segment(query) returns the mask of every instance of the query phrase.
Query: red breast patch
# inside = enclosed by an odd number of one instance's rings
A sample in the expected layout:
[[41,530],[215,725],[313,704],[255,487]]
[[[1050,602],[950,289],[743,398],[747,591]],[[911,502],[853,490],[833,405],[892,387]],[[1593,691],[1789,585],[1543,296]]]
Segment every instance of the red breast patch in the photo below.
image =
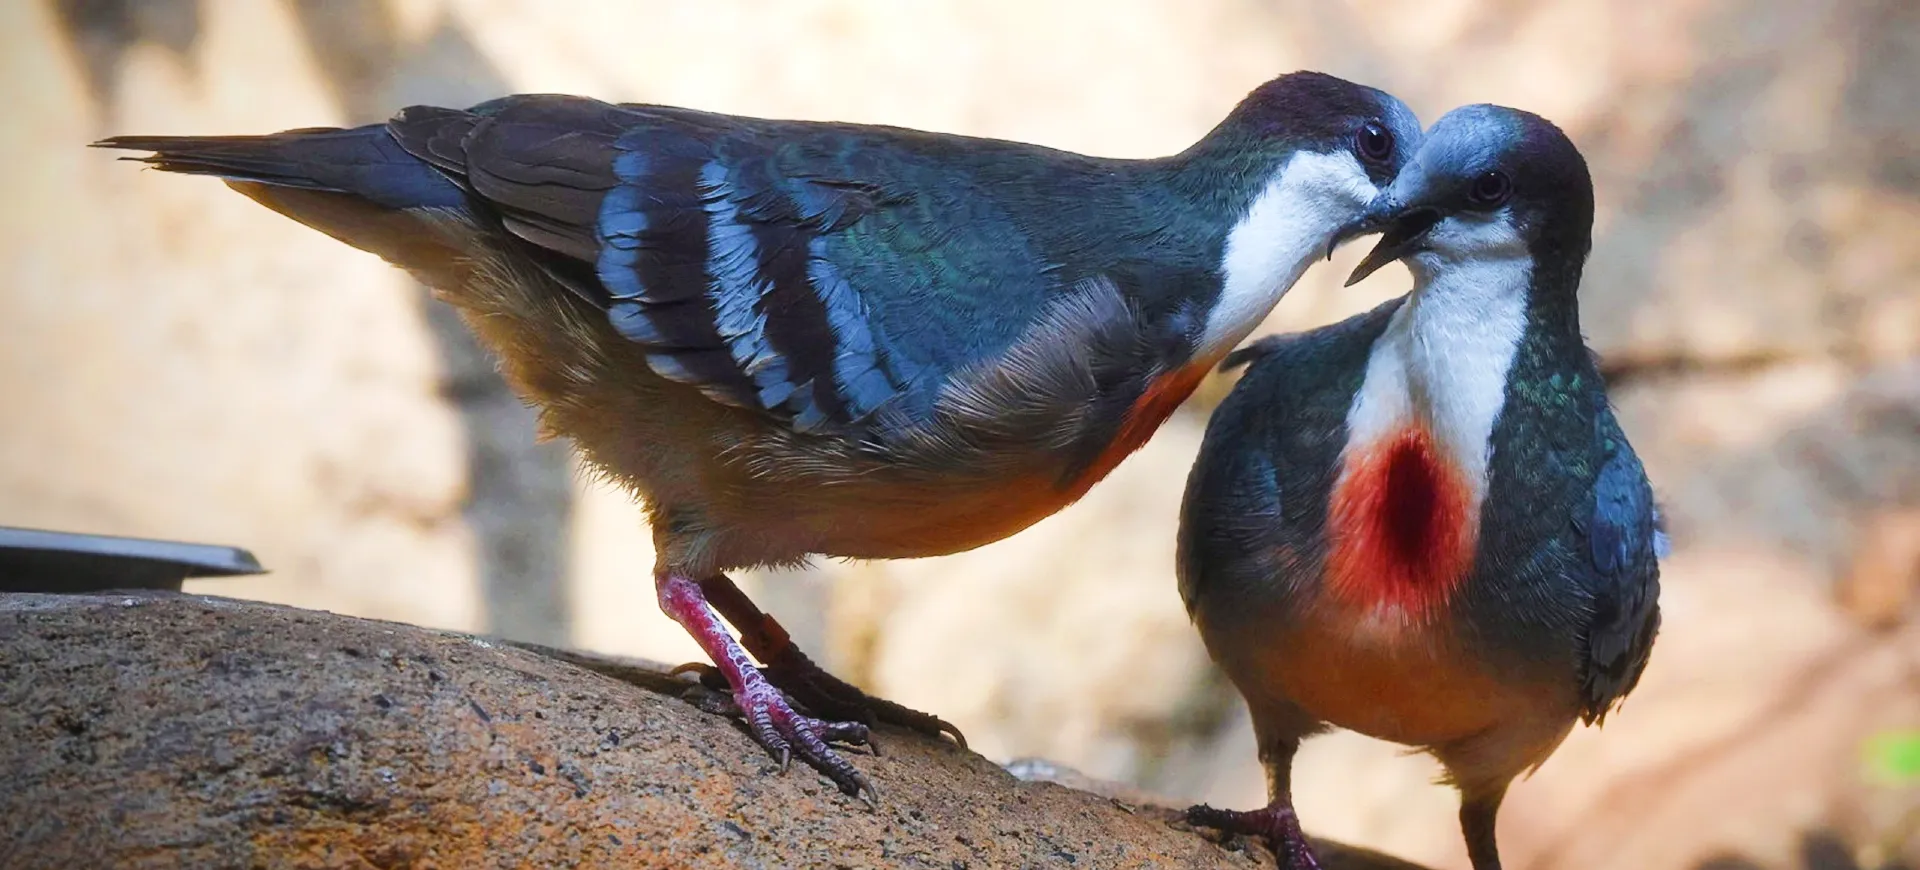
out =
[[1474,557],[1476,523],[1471,513],[1471,495],[1463,473],[1438,449],[1431,434],[1423,427],[1411,426],[1347,456],[1344,473],[1332,495],[1329,512],[1330,551],[1327,566],[1328,587],[1339,599],[1358,607],[1390,606],[1410,616],[1421,616],[1444,604],[1465,578]]
[[1213,368],[1217,359],[1196,361],[1176,370],[1162,374],[1149,383],[1129,409],[1114,438],[1107,447],[1075,481],[1070,489],[1082,493],[1103,478],[1130,454],[1145,444],[1161,425],[1185,399],[1189,397]]

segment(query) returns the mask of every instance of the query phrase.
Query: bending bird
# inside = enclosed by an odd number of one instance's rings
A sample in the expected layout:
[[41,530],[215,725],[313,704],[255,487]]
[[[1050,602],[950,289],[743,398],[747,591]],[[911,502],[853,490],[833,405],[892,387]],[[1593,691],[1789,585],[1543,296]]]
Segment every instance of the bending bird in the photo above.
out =
[[755,739],[783,762],[796,755],[852,795],[871,798],[868,779],[828,743],[869,743],[873,721],[960,736],[943,721],[869,696],[821,670],[727,578],[726,571],[795,564],[815,555],[869,560],[958,553],[1008,536],[1075,501],[1143,442],[1394,176],[1421,135],[1414,114],[1390,95],[1322,74],[1301,71],[1260,85],[1201,141],[1174,157],[1106,160],[1025,144],[877,126],[759,119],[556,95],[514,95],[465,109],[412,106],[382,125],[245,136],[107,138],[98,146],[151,152],[151,168],[216,177],[273,210],[406,269],[462,311],[520,395],[539,408],[545,432],[570,438],[593,467],[644,500],[655,539],[658,602],[709,654]]

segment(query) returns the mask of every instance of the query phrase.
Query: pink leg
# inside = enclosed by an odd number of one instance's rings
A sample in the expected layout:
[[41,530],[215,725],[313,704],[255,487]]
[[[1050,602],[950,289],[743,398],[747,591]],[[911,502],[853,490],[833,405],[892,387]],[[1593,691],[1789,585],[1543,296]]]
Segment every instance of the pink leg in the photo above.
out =
[[777,621],[762,611],[725,575],[714,575],[701,584],[711,605],[742,634],[740,639],[746,650],[765,665],[764,675],[791,698],[815,714],[849,720],[896,725],[931,736],[947,733],[964,749],[966,742],[956,727],[936,717],[869,695],[827,672],[805,655]]
[[732,688],[733,696],[754,738],[779,759],[783,769],[794,755],[832,780],[846,794],[857,797],[865,792],[870,803],[876,792],[864,776],[851,763],[827,747],[827,741],[868,742],[868,727],[858,722],[828,722],[800,715],[754,665],[744,648],[736,641],[710,605],[699,581],[664,572],[656,574],[656,586],[662,611],[677,621],[709,655]]
[[1221,810],[1205,805],[1194,806],[1186,812],[1189,824],[1217,829],[1229,833],[1260,837],[1273,849],[1283,870],[1320,870],[1321,866],[1313,854],[1290,802],[1283,799],[1258,810],[1246,811]]

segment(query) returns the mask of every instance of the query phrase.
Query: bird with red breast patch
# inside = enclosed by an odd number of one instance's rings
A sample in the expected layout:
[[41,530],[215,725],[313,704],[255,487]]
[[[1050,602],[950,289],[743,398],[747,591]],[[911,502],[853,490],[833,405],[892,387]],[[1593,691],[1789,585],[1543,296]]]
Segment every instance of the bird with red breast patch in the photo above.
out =
[[1144,441],[1398,172],[1422,132],[1410,109],[1388,94],[1323,74],[1301,71],[1258,86],[1209,134],[1177,156],[1136,160],[1089,157],[1025,144],[866,125],[771,120],[553,95],[513,95],[466,109],[413,106],[382,125],[233,137],[117,137],[99,145],[154,152],[144,161],[161,170],[215,176],[271,208],[407,269],[460,309],[551,433],[571,438],[594,468],[629,487],[647,503],[658,554],[653,574],[660,605],[706,650],[757,741],[782,761],[798,756],[852,795],[872,794],[867,778],[827,743],[869,741],[874,720],[958,736],[944,721],[868,696],[817,667],[726,576],[732,570],[797,563],[813,555],[869,559],[935,556],[970,549],[1015,533],[1077,499]]
[[1498,870],[1495,816],[1512,779],[1543,764],[1579,720],[1596,725],[1637,684],[1658,630],[1658,558],[1666,547],[1649,481],[1611,411],[1598,367],[1581,334],[1576,294],[1591,241],[1594,196],[1586,164],[1572,142],[1550,122],[1522,111],[1480,104],[1456,109],[1432,126],[1411,162],[1362,218],[1336,238],[1384,233],[1348,284],[1395,260],[1406,262],[1415,279],[1412,293],[1347,321],[1303,334],[1265,339],[1227,359],[1249,369],[1212,419],[1184,501],[1178,556],[1181,593],[1209,649],[1248,701],[1269,783],[1269,806],[1246,812],[1194,807],[1188,818],[1198,824],[1266,837],[1294,870],[1318,867],[1291,806],[1290,768],[1302,739],[1333,725],[1435,754],[1462,795],[1460,820],[1474,870]]

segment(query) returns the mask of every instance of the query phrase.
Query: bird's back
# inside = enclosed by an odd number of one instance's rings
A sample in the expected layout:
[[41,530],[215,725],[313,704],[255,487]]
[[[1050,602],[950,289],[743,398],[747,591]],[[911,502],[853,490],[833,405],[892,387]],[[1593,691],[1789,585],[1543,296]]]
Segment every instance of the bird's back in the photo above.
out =
[[1086,264],[1112,258],[1122,240],[1091,232],[1101,221],[1077,220],[1070,235],[1045,213],[1069,200],[1094,216],[1133,208],[1114,181],[1121,164],[1028,145],[863,125],[740,118],[662,106],[613,106],[574,97],[509,97],[468,111],[412,109],[387,127],[405,148],[469,185],[528,254],[607,313],[623,336],[644,346],[660,374],[697,385],[718,401],[764,409],[808,429],[866,419],[885,405],[920,416],[952,373],[1006,351],[1047,305],[1085,276]]
[[470,255],[449,244],[446,218],[476,226],[476,239],[522,259],[606,314],[619,334],[644,348],[656,373],[697,387],[716,401],[768,412],[806,430],[870,420],[883,408],[920,418],[954,373],[1004,353],[1060,297],[1104,267],[1125,283],[1132,260],[1142,281],[1191,285],[1209,274],[1204,256],[1167,259],[1167,253],[1207,246],[1168,244],[1179,215],[1128,183],[1147,164],[1087,157],[1026,144],[856,124],[756,119],[654,105],[618,105],[559,95],[518,95],[464,109],[412,106],[387,123],[350,130],[309,129],[254,137],[122,137],[102,144],[157,151],[150,163],[167,170],[220,175],[270,207],[396,262],[449,291],[471,282]]

